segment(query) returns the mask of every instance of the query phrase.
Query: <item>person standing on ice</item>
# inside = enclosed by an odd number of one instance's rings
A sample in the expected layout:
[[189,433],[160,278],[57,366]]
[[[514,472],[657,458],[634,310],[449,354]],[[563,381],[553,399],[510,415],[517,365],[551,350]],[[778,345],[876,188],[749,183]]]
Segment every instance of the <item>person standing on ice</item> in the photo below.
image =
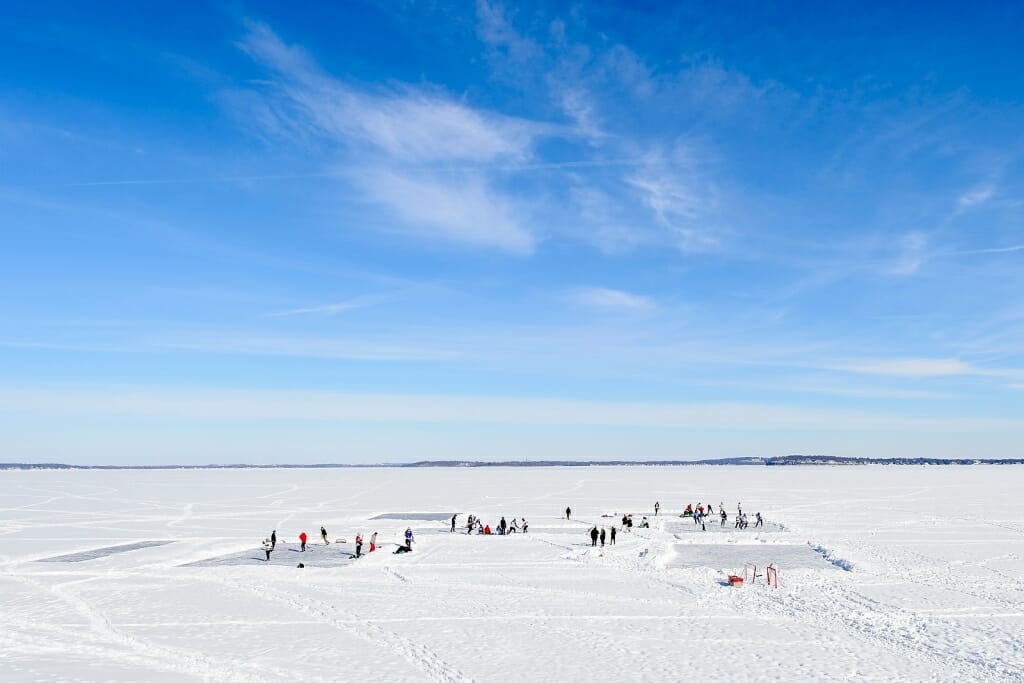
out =
[[763,527],[763,519],[760,513],[761,512],[756,512],[755,517],[756,519],[755,528],[759,527]]
[[505,535],[507,530],[508,526],[506,519],[502,516],[499,522],[500,535]]
[[369,552],[374,552],[376,549],[376,545],[377,533],[375,530],[371,536]]
[[321,526],[320,530],[322,539],[324,541],[325,545],[330,543],[329,542],[326,530],[324,526]]
[[410,527],[407,527],[404,534],[405,542],[406,547],[411,550],[411,548],[414,538],[413,532]]
[[456,521],[457,513],[452,515],[451,522],[451,526],[450,533],[454,533],[456,528]]
[[571,508],[567,506],[567,507],[565,511],[565,516],[568,521],[571,517]]
[[660,507],[660,503],[656,501],[654,505],[654,508],[655,516],[657,516],[659,512]]
[[266,557],[265,561],[269,562],[271,553],[273,548],[271,544],[270,539],[264,539],[262,544],[262,548],[265,552]]
[[606,532],[604,528],[602,527],[599,534],[600,544],[602,548],[605,546],[606,536]]
[[355,556],[357,559],[361,556],[361,552],[363,543],[363,540],[361,534],[357,533],[355,539],[355,547],[356,551]]
[[528,521],[524,518],[523,517],[522,524],[522,533],[525,534],[528,532]]
[[270,539],[271,551],[275,550],[276,544],[276,530],[272,530],[272,535],[271,533]]
[[590,531],[590,535],[592,542],[592,547],[596,547],[599,534],[596,524]]
[[724,527],[725,524],[727,520],[727,514],[724,508],[720,506],[720,519],[721,521],[720,526]]
[[307,535],[304,531],[300,533],[299,538],[301,546],[301,550],[303,553],[306,549]]
[[609,541],[610,541],[609,545],[614,545],[616,542],[616,528],[613,524],[610,529],[610,536]]

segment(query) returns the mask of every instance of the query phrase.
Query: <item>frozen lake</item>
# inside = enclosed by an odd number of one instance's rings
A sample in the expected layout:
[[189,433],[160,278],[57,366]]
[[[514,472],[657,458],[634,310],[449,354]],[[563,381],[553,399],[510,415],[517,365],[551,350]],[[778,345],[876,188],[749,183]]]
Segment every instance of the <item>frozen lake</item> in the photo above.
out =
[[[83,471],[0,471],[0,681],[264,681],[761,680],[1024,681],[1024,501],[1024,467],[765,467]],[[782,586],[723,587],[726,574],[773,561],[779,566]],[[615,546],[592,548],[588,532],[593,525],[609,530],[624,511],[650,518],[651,528],[618,533]],[[528,519],[530,532],[503,537],[465,534],[467,512],[495,526],[501,516]],[[677,516],[687,503],[723,501],[730,517],[725,527],[709,522],[705,532]],[[735,530],[731,521],[739,500],[747,513],[762,512],[766,528]],[[379,551],[355,561],[353,539],[362,532],[366,552],[372,532],[378,532]],[[406,526],[416,535],[413,553],[394,555]],[[267,563],[259,544],[276,528],[279,545]],[[458,534],[448,533],[450,514],[458,510]],[[301,530],[310,536],[306,553],[296,545]],[[322,524],[332,544],[319,539]]]

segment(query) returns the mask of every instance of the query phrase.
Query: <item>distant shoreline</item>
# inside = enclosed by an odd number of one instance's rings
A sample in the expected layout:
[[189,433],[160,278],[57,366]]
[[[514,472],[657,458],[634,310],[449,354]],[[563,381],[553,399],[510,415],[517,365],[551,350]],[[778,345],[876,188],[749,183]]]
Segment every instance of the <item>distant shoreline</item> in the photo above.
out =
[[1024,458],[1002,458],[996,459],[974,458],[878,458],[811,455],[790,455],[777,457],[744,457],[697,460],[657,460],[635,461],[616,460],[568,461],[553,460],[479,461],[450,460],[401,463],[351,464],[337,463],[305,464],[209,464],[197,465],[175,464],[147,465],[80,465],[60,463],[0,463],[0,470],[167,470],[190,469],[323,469],[346,468],[450,468],[461,467],[472,468],[495,467],[598,467],[717,466],[816,466],[881,465],[899,466],[916,465],[960,466],[973,465],[1024,465]]

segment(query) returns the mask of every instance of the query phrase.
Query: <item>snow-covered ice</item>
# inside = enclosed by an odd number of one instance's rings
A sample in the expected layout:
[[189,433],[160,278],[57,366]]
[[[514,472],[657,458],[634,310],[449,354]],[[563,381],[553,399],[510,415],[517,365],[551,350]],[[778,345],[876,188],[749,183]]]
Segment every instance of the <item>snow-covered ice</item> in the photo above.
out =
[[[882,681],[1024,680],[1024,467],[656,467],[101,471],[0,471],[0,681],[263,681],[877,680]],[[608,528],[625,511],[651,519],[651,528],[618,534],[616,546],[592,549],[587,531],[594,523]],[[506,537],[465,535],[465,513],[474,513],[493,526],[501,516],[528,518],[531,532]],[[726,587],[726,575],[775,561],[782,586]],[[678,514],[687,503],[725,503],[730,519],[724,528],[711,519],[704,533]],[[735,530],[731,519],[740,500],[745,512],[765,515],[765,529]],[[363,533],[366,551],[375,530],[382,549],[353,560],[355,533]],[[414,553],[393,555],[407,525],[416,531]],[[276,528],[279,542],[270,562],[264,562],[260,542]],[[457,509],[460,534],[449,534],[447,517]],[[309,534],[309,551],[298,552],[298,532]],[[321,543],[319,526],[326,526],[331,545]]]

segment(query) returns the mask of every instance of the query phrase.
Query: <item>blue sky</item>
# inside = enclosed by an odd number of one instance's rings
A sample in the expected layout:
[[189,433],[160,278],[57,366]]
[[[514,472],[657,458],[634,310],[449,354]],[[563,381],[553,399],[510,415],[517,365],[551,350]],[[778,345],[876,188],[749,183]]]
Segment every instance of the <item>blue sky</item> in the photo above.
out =
[[1010,3],[844,7],[753,3],[584,3],[342,3],[329,8],[234,2],[177,6],[53,3],[7,8],[0,25],[0,460],[112,463],[373,462],[442,458],[685,458],[800,453],[875,456],[1024,457],[1024,53],[1024,8]]

